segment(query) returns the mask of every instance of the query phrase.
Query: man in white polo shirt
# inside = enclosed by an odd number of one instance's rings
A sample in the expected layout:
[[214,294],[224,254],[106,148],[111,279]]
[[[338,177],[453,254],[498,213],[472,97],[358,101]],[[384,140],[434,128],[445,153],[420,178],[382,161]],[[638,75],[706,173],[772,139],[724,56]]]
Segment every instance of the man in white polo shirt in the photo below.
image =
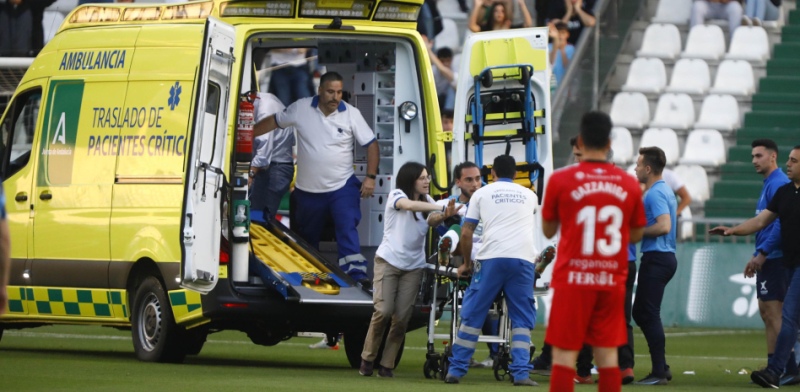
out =
[[[292,222],[293,229],[314,247],[318,248],[322,231],[329,216],[333,219],[335,229],[340,267],[352,277],[363,284],[369,283],[367,272],[367,260],[361,255],[357,227],[361,218],[359,197],[369,197],[373,194],[379,159],[379,151],[373,130],[368,125],[358,109],[342,101],[343,77],[334,71],[322,75],[317,96],[297,100],[283,111],[259,121],[254,128],[254,136],[259,136],[278,128],[295,127],[297,134],[297,176],[293,195],[296,205]],[[363,184],[354,176],[353,157],[354,141],[367,149],[367,174]]]

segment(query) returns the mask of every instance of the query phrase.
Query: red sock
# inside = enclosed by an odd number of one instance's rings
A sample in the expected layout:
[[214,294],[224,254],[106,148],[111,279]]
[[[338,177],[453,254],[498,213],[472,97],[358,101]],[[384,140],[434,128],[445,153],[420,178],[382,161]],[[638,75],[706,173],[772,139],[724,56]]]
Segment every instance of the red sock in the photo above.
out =
[[573,392],[575,383],[574,378],[576,374],[575,368],[554,364],[552,366],[550,381],[550,392]]
[[611,368],[598,368],[599,377],[599,381],[598,392],[621,392],[621,370],[617,367],[613,367]]

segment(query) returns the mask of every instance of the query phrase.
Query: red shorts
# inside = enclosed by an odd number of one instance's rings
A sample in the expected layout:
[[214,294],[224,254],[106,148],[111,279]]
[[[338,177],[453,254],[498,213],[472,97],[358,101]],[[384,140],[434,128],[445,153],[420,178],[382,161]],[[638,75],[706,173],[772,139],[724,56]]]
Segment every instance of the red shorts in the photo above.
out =
[[604,291],[587,289],[578,289],[567,287],[557,288],[553,288],[553,295],[546,333],[545,341],[555,347],[568,350],[580,350],[584,342],[595,347],[617,347],[627,343],[627,331],[624,311],[625,305],[625,290]]

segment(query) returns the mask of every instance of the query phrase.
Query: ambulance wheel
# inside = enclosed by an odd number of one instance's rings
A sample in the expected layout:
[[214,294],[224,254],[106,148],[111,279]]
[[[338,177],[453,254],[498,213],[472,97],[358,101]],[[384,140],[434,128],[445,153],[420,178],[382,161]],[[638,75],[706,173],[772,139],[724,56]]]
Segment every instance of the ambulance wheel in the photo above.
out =
[[143,281],[136,291],[134,298],[131,319],[133,342],[137,358],[146,362],[165,362],[178,363],[182,362],[187,352],[182,345],[184,341],[180,328],[175,322],[171,306],[164,289],[157,278],[150,276]]
[[[352,368],[357,369],[359,368],[362,360],[361,355],[362,354],[366,337],[367,331],[365,328],[348,332],[344,332],[344,336],[343,336],[345,352],[349,363]],[[379,364],[382,358],[383,352],[385,345],[386,338],[390,329],[388,325],[387,326],[383,340],[374,363]],[[395,368],[399,365],[404,349],[405,337],[395,358]]]
[[520,82],[523,86],[530,82],[531,75],[529,69],[526,67],[522,67],[520,68],[521,72],[521,77]]

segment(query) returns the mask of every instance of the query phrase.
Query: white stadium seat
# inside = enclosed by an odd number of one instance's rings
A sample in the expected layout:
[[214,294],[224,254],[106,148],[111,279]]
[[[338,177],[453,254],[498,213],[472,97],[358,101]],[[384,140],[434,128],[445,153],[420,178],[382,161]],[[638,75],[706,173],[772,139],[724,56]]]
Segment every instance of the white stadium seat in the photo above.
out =
[[443,18],[442,21],[443,29],[439,34],[435,36],[434,45],[434,54],[435,51],[444,47],[450,48],[454,52],[460,52],[461,46],[460,39],[456,22],[452,19],[448,18]]
[[621,92],[616,94],[613,100],[610,115],[613,125],[628,128],[641,129],[648,125],[650,118],[649,104],[648,100],[644,94],[636,92],[632,93]]
[[655,15],[652,20],[653,23],[669,23],[685,25],[689,23],[693,0],[660,0]]
[[740,126],[739,106],[737,101],[732,95],[716,95],[712,94],[705,97],[701,107],[699,118],[695,124],[695,128],[710,129],[715,129],[721,131],[732,131]]
[[686,94],[676,94],[668,93],[660,96],[658,102],[653,120],[649,123],[651,127],[659,128],[688,129],[693,125],[695,118],[694,104],[692,98]]
[[631,135],[628,129],[623,127],[615,127],[612,129],[611,136],[611,148],[613,152],[612,161],[616,164],[625,164],[631,161],[633,156],[633,143]]
[[653,57],[665,59],[674,59],[681,53],[681,39],[679,30],[674,24],[651,24],[645,31],[641,48],[637,53],[637,57]]
[[706,171],[703,167],[696,165],[678,165],[673,170],[683,181],[690,195],[694,201],[703,202],[709,199],[710,195],[709,185]]
[[681,240],[686,240],[691,239],[694,233],[694,223],[691,221],[692,215],[689,205],[683,209],[680,215],[680,219],[684,219],[688,221],[681,222],[680,230],[679,231]]
[[768,37],[765,28],[758,26],[742,26],[735,30],[731,42],[729,51],[725,56],[726,59],[732,59],[745,60],[760,63],[766,61],[770,56]]
[[752,67],[749,62],[742,60],[725,60],[720,63],[718,68],[714,84],[710,91],[713,94],[728,94],[742,96],[751,95],[755,89],[755,82]]
[[667,128],[651,128],[644,131],[641,138],[640,147],[649,147],[653,146],[661,148],[665,153],[667,161],[667,165],[672,165],[678,161],[679,153],[679,144],[677,135],[674,130]]
[[680,164],[690,164],[716,167],[726,162],[726,155],[724,139],[719,131],[706,129],[696,129],[689,133],[686,142],[686,147],[683,156],[680,160]]
[[670,79],[670,83],[666,90],[668,92],[694,94],[705,94],[708,90],[711,84],[710,72],[707,63],[701,59],[680,59],[675,65],[673,72]]
[[660,59],[652,58],[636,58],[631,64],[626,83],[622,87],[622,91],[635,91],[647,93],[660,93],[666,85],[667,81],[666,71],[663,63]]
[[691,28],[689,33],[684,51],[680,56],[684,58],[696,58],[710,60],[719,60],[725,53],[725,39],[724,34],[720,26],[711,24],[709,25],[697,25]]

